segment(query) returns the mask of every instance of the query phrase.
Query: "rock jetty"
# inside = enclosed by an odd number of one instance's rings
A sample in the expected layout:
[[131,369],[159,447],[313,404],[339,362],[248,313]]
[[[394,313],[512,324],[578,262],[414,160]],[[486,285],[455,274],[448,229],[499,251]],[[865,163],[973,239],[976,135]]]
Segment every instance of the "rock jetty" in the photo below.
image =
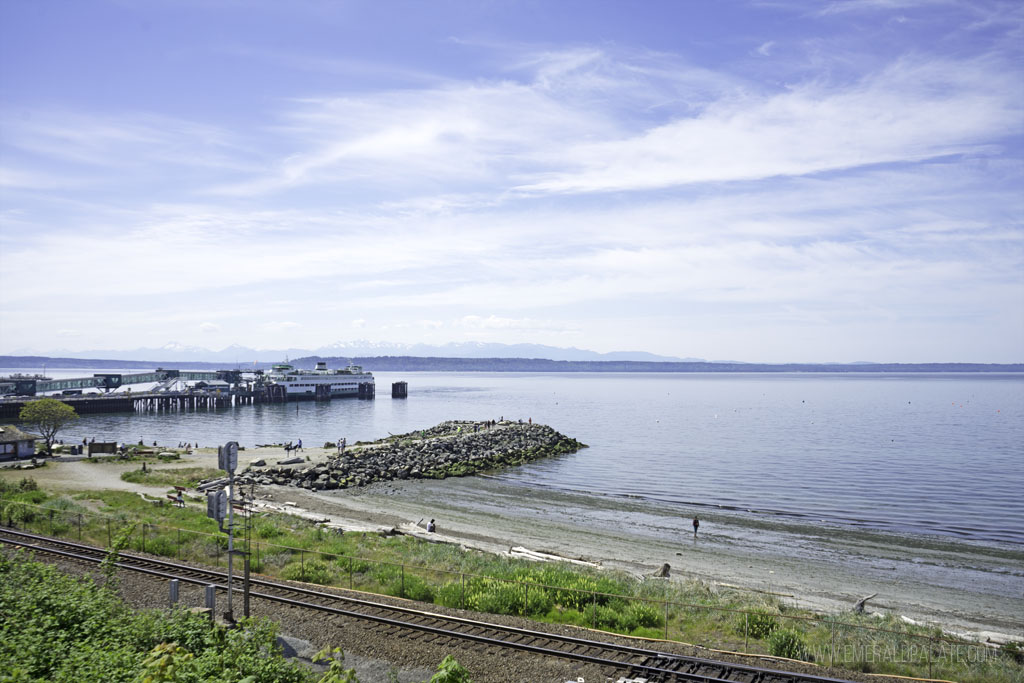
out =
[[321,463],[259,468],[249,467],[241,476],[242,481],[251,481],[261,485],[288,485],[315,490],[329,490],[363,486],[374,482],[420,478],[445,478],[518,465],[542,458],[576,451],[587,446],[544,425],[513,422],[478,422],[450,421],[425,430],[392,436],[373,443],[359,443],[339,455]]

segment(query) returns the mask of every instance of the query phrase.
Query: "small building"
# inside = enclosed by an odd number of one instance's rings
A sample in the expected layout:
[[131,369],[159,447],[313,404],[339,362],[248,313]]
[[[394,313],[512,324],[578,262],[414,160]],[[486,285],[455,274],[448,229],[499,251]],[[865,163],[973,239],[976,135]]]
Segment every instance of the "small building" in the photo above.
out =
[[10,460],[24,458],[32,458],[35,454],[35,442],[38,437],[27,433],[11,425],[2,425],[0,429],[0,460]]
[[210,380],[208,381],[200,381],[195,384],[195,388],[198,390],[202,390],[212,394],[228,394],[230,391],[230,384],[221,380]]

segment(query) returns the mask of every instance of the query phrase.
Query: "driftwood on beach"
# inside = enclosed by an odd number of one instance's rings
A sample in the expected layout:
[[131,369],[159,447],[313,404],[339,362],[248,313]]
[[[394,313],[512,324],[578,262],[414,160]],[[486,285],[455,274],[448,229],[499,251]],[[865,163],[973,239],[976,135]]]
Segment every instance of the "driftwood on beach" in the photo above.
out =
[[329,490],[361,486],[376,482],[420,478],[444,478],[512,466],[550,456],[576,451],[587,446],[544,425],[516,423],[458,422],[446,422],[429,429],[390,437],[371,444],[363,444],[324,462],[301,467],[272,467],[246,471],[242,477],[262,485],[288,485],[315,490]]

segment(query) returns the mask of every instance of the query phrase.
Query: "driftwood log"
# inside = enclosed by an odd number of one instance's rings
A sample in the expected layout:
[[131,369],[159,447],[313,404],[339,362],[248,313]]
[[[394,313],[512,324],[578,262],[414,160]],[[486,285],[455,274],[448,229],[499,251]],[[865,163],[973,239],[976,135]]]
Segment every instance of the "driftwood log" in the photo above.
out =
[[652,574],[653,577],[662,578],[670,578],[670,566],[668,563],[664,563],[659,569]]
[[871,599],[877,596],[877,593],[875,593],[860,599],[854,604],[853,611],[857,613],[863,613],[865,609],[866,602]]

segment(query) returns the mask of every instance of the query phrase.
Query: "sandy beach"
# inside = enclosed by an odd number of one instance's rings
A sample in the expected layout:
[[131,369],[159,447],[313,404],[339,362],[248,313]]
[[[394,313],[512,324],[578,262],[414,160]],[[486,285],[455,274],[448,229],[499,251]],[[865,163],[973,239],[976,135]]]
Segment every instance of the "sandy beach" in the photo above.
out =
[[[798,606],[827,611],[848,610],[859,598],[878,593],[867,605],[871,613],[891,612],[983,640],[1024,640],[1024,551],[996,549],[939,539],[912,538],[863,530],[776,523],[771,519],[738,525],[732,516],[702,513],[699,537],[694,539],[689,519],[668,520],[626,498],[594,504],[592,497],[545,489],[526,489],[489,476],[476,476],[441,480],[410,480],[328,492],[316,492],[284,486],[257,486],[257,500],[263,507],[305,515],[353,531],[396,530],[483,551],[507,554],[513,546],[584,561],[639,576],[649,575],[668,562],[674,580],[693,580],[779,594]],[[68,491],[98,489],[138,490],[160,497],[166,490],[120,481],[121,472],[138,468],[138,463],[57,462],[33,471],[2,471],[5,479],[32,475],[43,489]],[[292,455],[280,448],[255,448],[239,452],[239,472],[259,458],[271,465]],[[200,449],[176,462],[153,465],[158,469],[201,466],[216,467],[216,451]],[[300,453],[314,462],[326,459],[335,451],[316,448]],[[437,532],[429,535],[424,527],[427,519],[437,518]],[[678,526],[678,535],[665,536],[665,527]],[[622,524],[626,511],[633,523]],[[192,504],[202,504],[197,494]]]

